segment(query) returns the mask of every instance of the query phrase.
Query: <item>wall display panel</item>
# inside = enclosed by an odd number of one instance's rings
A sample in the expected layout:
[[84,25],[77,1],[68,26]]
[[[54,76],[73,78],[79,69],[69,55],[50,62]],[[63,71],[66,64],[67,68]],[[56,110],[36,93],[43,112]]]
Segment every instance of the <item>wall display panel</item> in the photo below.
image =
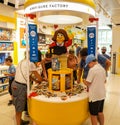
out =
[[26,48],[26,44],[25,35],[25,28],[20,27],[20,48]]
[[0,42],[0,51],[13,51],[14,49],[14,47],[13,42]]

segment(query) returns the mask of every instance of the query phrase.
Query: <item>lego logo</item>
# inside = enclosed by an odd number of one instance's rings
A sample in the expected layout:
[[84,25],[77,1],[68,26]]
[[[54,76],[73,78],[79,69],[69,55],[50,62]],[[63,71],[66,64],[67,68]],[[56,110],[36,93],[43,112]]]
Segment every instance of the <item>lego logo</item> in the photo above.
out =
[[94,38],[94,33],[90,33],[89,36],[90,38]]
[[33,38],[34,37],[36,36],[36,32],[35,31],[31,31],[30,34]]

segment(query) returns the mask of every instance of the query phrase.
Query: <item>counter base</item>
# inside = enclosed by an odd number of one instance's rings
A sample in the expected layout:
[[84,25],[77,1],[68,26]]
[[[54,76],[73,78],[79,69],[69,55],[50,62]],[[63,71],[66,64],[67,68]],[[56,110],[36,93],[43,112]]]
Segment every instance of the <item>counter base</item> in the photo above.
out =
[[80,125],[89,117],[88,104],[88,98],[85,98],[85,99],[73,102],[54,103],[41,101],[33,98],[29,99],[28,100],[28,108],[30,116],[31,117],[33,121],[35,121],[37,125]]

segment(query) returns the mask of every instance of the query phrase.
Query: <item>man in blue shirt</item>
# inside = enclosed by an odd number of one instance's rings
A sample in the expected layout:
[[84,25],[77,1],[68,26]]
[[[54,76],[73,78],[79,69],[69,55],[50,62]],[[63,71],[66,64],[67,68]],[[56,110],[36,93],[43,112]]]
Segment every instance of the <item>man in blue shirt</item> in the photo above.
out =
[[103,56],[104,56],[108,59],[110,60],[112,58],[107,54],[106,53],[107,50],[106,47],[102,47],[101,51]]
[[[81,81],[81,77],[84,79],[86,79],[88,74],[89,69],[88,65],[87,67],[85,61],[88,54],[88,49],[86,48],[82,48],[80,52],[80,57],[81,59],[78,72],[78,77],[77,82],[80,83]],[[97,57],[98,63],[99,63],[103,66],[106,71],[107,72],[111,64],[110,60],[105,57],[101,54],[98,54]]]

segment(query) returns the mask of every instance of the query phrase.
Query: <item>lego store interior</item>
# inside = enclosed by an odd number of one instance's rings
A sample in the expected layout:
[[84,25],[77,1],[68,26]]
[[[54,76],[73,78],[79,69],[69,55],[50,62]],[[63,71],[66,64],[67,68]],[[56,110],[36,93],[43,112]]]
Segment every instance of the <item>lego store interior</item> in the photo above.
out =
[[[0,125],[18,125],[16,121],[16,111],[14,104],[10,103],[11,97],[9,92],[10,78],[7,74],[10,70],[10,66],[5,59],[12,59],[12,63],[17,71],[18,64],[26,57],[27,63],[32,62],[36,67],[38,73],[42,79],[41,83],[34,81],[39,79],[37,78],[32,81],[29,76],[30,67],[28,65],[25,69],[27,74],[26,80],[27,90],[27,111],[22,111],[21,121],[24,121],[19,125],[97,125],[120,125],[120,96],[119,98],[120,93],[119,89],[120,83],[120,12],[120,0],[0,0],[0,108]],[[97,58],[97,54],[109,56],[104,58],[109,59],[110,65],[107,74],[105,86],[106,90],[106,96],[104,104],[104,124],[99,123],[95,124],[92,123],[88,106],[89,94],[88,88],[84,83],[82,78],[80,78],[78,83],[78,78],[82,56],[80,56],[80,52],[83,48],[87,48],[88,55],[92,54]],[[73,54],[77,61],[75,65],[75,69],[68,66],[68,62],[69,54]],[[45,69],[48,62],[50,62],[49,68]],[[76,78],[74,75],[74,71],[76,71]],[[52,58],[48,60],[45,58]],[[16,78],[16,72],[15,77]]]

